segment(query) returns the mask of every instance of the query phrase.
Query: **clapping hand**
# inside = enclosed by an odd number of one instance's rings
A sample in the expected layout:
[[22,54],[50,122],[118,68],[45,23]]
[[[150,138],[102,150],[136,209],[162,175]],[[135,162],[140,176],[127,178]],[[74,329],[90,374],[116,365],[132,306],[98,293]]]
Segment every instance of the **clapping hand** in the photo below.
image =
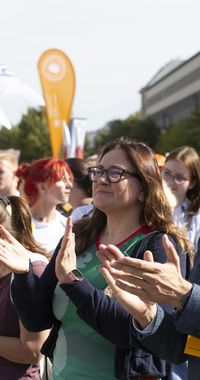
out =
[[65,233],[62,241],[61,246],[56,259],[55,268],[55,272],[58,279],[61,284],[62,282],[70,272],[72,270],[76,268],[76,263],[75,242],[75,237],[73,232],[72,231],[72,218],[68,216]]
[[112,263],[117,260],[121,259],[124,257],[120,250],[115,246],[110,244],[107,246],[101,244],[97,253],[98,258],[100,259],[103,265],[100,266],[100,270],[113,292],[114,295],[118,301],[129,313],[133,315],[134,319],[138,322],[141,328],[146,327],[152,320],[156,314],[156,305],[153,303],[145,302],[138,297],[124,290],[117,286],[115,277],[113,276],[112,269]]
[[6,267],[11,271],[17,273],[23,273],[28,272],[29,268],[29,262],[30,252],[21,245],[6,229],[6,228],[1,225],[0,226],[0,263],[4,265]]
[[180,307],[180,298],[189,292],[192,286],[192,284],[185,280],[182,276],[180,266],[180,259],[173,245],[168,239],[167,235],[163,235],[163,244],[167,257],[167,261],[163,264],[156,262],[154,262],[152,253],[149,251],[144,252],[144,260],[136,259],[117,254],[115,261],[114,259],[110,265],[110,272],[116,282],[116,285],[121,289],[138,296],[145,302],[151,301],[152,302],[156,302],[162,304],[170,304],[178,308]]

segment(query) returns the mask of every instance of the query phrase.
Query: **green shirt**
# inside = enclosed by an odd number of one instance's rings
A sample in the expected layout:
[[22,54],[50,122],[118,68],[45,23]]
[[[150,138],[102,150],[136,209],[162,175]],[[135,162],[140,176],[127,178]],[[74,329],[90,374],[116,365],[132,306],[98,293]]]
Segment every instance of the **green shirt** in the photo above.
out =
[[[115,346],[97,333],[77,315],[76,308],[63,291],[58,285],[54,293],[53,308],[56,318],[62,321],[54,353],[53,368],[53,379],[56,380],[115,380],[114,369]],[[96,244],[92,244],[86,251],[77,258],[77,266],[87,279],[95,286],[100,289],[104,289],[108,286],[98,268],[100,262],[96,255],[97,248]],[[140,240],[144,234],[140,233],[135,236],[128,239],[119,246],[121,251],[127,254],[131,252],[134,245]],[[140,239],[138,237],[140,234]]]

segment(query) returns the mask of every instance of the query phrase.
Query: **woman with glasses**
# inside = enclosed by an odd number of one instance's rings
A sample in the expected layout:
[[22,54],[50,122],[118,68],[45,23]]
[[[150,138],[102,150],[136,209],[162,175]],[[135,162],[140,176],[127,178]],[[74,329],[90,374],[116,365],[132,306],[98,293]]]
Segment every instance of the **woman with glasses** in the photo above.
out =
[[[95,287],[94,293],[87,295],[92,303],[90,317],[91,319],[102,305],[98,302],[99,292],[104,291],[111,296],[112,294],[106,285],[105,280],[98,269],[99,263],[96,252],[100,244],[115,244],[123,254],[134,257],[143,258],[143,252],[147,249],[153,251],[154,261],[165,262],[166,256],[162,243],[162,235],[166,232],[179,252],[184,276],[186,256],[180,253],[180,249],[189,248],[184,236],[172,221],[170,208],[164,194],[159,169],[153,153],[145,144],[128,140],[123,138],[109,143],[102,149],[96,165],[89,168],[88,172],[93,183],[93,192],[94,212],[90,218],[83,218],[74,225],[73,230],[75,234],[77,263],[70,261],[70,255],[74,252],[73,237],[69,238],[70,222],[68,224],[65,236],[60,249],[60,243],[41,279],[33,278],[30,264],[23,259],[20,249],[16,250],[15,241],[10,240],[4,229],[4,237],[14,249],[9,258],[12,269],[20,274],[15,276],[12,295],[20,317],[27,328],[35,331],[59,325],[58,329],[54,328],[52,333],[53,341],[49,340],[46,344],[46,352],[50,348],[53,353],[53,380],[59,380],[64,379],[79,380],[86,378],[91,380],[137,379],[156,379],[165,377],[165,363],[142,350],[140,344],[135,343],[134,347],[118,345],[117,337],[112,337],[113,344],[98,334],[82,320],[77,313],[74,305],[67,294],[67,288],[73,284],[80,283],[84,275]],[[84,304],[84,298],[77,289],[76,298],[78,303]],[[26,293],[22,294],[20,290],[22,286],[26,286]],[[126,321],[130,324],[130,316],[126,314]],[[112,323],[108,327],[112,336]],[[112,303],[114,298],[105,298]]]
[[[184,228],[188,237],[192,243],[194,254],[197,250],[199,237],[200,237],[200,214],[199,210],[200,206],[200,157],[193,147],[183,146],[174,150],[168,154],[165,162],[165,166],[162,171],[163,178],[167,184],[175,198],[176,202],[175,207],[172,207],[173,211],[173,220],[180,228]],[[184,380],[188,379],[187,362],[179,365],[173,365],[171,368],[171,373],[169,376],[169,380]]]
[[185,227],[188,232],[188,237],[194,246],[196,251],[198,243],[198,239],[200,234],[200,211],[199,213],[200,205],[200,157],[193,147],[184,146],[176,149],[169,153],[166,159],[165,166],[161,173],[163,177],[176,199],[177,205],[173,211],[173,221],[178,224],[179,227]]

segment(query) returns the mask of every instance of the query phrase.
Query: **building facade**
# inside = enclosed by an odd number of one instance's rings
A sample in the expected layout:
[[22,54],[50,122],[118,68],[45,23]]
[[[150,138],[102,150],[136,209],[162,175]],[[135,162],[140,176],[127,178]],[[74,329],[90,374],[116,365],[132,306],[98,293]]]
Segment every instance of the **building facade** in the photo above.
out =
[[185,61],[177,60],[169,62],[168,64],[164,66],[140,92],[142,97],[141,113],[143,118],[151,117],[163,130],[171,124],[180,119],[186,118],[190,116],[193,110],[200,102],[200,52],[197,53],[189,59]]

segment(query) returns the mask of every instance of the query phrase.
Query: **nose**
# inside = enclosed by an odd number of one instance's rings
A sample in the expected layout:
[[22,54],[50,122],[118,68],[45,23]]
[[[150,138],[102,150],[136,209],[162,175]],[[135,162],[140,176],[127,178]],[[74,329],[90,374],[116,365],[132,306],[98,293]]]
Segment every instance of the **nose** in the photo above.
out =
[[74,187],[73,186],[73,180],[70,179],[68,182],[70,188]]
[[107,175],[106,171],[103,171],[100,177],[98,177],[97,181],[100,182],[105,183],[109,183],[108,178],[107,180]]
[[65,183],[65,187],[68,188],[72,188],[73,186],[73,181],[70,177],[66,179]]
[[174,184],[175,183],[174,176],[170,175],[169,175],[165,178],[164,176],[164,178],[168,185],[169,184],[170,186],[170,184]]

